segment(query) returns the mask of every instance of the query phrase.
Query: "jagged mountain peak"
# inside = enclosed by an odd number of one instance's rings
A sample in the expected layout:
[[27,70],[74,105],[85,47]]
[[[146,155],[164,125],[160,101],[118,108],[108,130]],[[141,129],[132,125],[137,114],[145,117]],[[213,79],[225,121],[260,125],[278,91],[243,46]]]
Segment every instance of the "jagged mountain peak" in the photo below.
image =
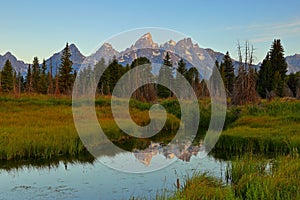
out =
[[4,55],[4,57],[16,57],[9,51],[7,51]]
[[15,56],[10,52],[9,51],[7,52],[2,56],[0,54],[0,70],[2,69],[6,61],[9,60],[11,63],[13,67],[16,71],[21,73],[23,76],[24,74],[27,70],[27,66],[23,61],[19,60],[17,60],[16,56]]
[[[77,71],[79,71],[78,70],[85,59],[85,57],[80,51],[76,45],[72,43],[73,44],[69,44],[70,54],[71,52],[71,56],[70,58],[73,63],[73,69]],[[57,53],[54,53],[51,57],[46,60],[46,64],[49,72],[50,70],[50,65],[52,65],[52,72],[54,76],[58,70],[58,68],[60,65],[61,61],[61,57],[63,53],[64,48],[63,46],[62,50]]]
[[103,47],[108,48],[113,48],[111,44],[109,43],[105,43],[101,46]]
[[152,35],[149,33],[145,33],[147,34],[142,35],[135,43],[133,47],[133,48],[137,49],[150,48],[157,48],[158,46],[157,44],[153,42]]
[[141,36],[141,38],[152,40],[152,36],[150,32],[147,33]]
[[79,51],[78,47],[73,43],[69,45],[70,50],[73,51],[71,50],[75,51]]
[[[196,43],[194,44],[191,38],[184,38],[176,42],[171,39],[159,45],[153,41],[152,35],[149,32],[144,34],[132,45],[120,52],[114,49],[110,43],[105,43],[93,54],[86,58],[80,51],[74,43],[70,44],[69,46],[71,53],[71,59],[73,63],[73,69],[78,70],[83,65],[90,65],[92,66],[98,62],[103,57],[107,62],[115,56],[122,65],[130,64],[136,57],[146,57],[153,63],[161,63],[167,51],[172,54],[172,60],[175,66],[180,58],[184,58],[187,62],[192,63],[197,66],[207,67],[214,63],[216,59],[220,62],[223,60],[224,54],[213,50],[214,49],[206,49],[202,48]],[[0,54],[0,69],[2,68],[6,60],[9,59],[12,63],[13,67],[19,71],[26,73],[28,65],[23,62],[18,60],[11,52],[6,52],[2,57]],[[285,57],[288,64],[288,73],[300,71],[300,53]],[[52,55],[46,62],[48,69],[50,68],[50,59],[52,62],[52,72],[55,73],[60,64],[60,59],[63,51],[63,47],[62,50]],[[233,60],[234,66],[238,66],[238,62]],[[259,67],[258,63],[257,67]]]
[[176,47],[179,48],[179,47],[184,48],[189,48],[187,49],[193,48],[194,44],[192,43],[192,39],[190,38],[185,38],[177,42]]

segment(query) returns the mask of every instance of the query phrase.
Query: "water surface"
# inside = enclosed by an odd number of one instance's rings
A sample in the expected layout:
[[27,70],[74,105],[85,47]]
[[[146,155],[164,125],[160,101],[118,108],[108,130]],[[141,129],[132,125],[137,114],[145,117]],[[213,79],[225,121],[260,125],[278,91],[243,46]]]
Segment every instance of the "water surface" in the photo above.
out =
[[[144,196],[149,198],[154,198],[156,194],[165,192],[170,193],[176,189],[175,184],[178,177],[183,185],[184,180],[195,173],[202,172],[208,172],[212,175],[218,177],[222,177],[226,163],[220,161],[210,156],[200,159],[199,156],[191,154],[187,159],[178,159],[167,167],[163,168],[159,170],[145,173],[129,173],[120,171],[110,168],[103,164],[105,160],[110,162],[109,156],[90,162],[78,162],[58,161],[55,165],[49,164],[42,167],[34,166],[20,166],[9,169],[0,169],[0,199],[128,199],[133,196]],[[112,156],[125,161],[132,159],[133,153],[123,153]],[[151,164],[141,159],[137,165],[132,167],[144,167],[146,170]],[[158,154],[153,156],[151,160],[153,161],[159,157],[159,159],[171,159]]]

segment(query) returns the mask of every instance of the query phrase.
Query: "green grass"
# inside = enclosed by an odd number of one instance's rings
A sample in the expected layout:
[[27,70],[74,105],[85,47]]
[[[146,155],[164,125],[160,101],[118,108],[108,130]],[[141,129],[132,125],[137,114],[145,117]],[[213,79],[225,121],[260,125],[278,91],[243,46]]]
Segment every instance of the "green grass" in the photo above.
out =
[[[66,155],[77,155],[86,151],[78,136],[74,125],[71,106],[72,102],[71,97],[64,97],[56,98],[48,96],[38,95],[33,95],[29,96],[23,95],[20,97],[4,96],[0,96],[0,159],[7,160],[25,158],[39,158],[37,157],[50,158],[53,156]],[[300,151],[300,135],[298,130],[300,130],[300,102],[282,102],[278,100],[270,103],[264,102],[260,105],[252,106],[232,107],[228,110],[225,123],[225,130],[221,135],[219,140],[214,149],[214,152],[222,152],[240,154],[248,152],[259,153],[271,153],[286,154]],[[153,137],[148,140],[138,140],[123,133],[117,126],[112,117],[110,106],[110,98],[106,97],[96,98],[96,111],[100,123],[108,137],[111,141],[125,149],[130,150],[137,146],[146,147],[150,140],[168,142],[172,139],[179,126],[179,119],[181,116],[179,102],[175,99],[167,99],[159,102],[165,107],[168,112],[167,122],[164,128],[158,135]],[[153,104],[130,100],[130,112],[133,120],[140,125],[146,125],[150,122],[148,110]],[[200,140],[207,129],[210,119],[210,111],[211,105],[209,99],[200,100],[200,114],[199,133],[196,138],[196,143]]]
[[231,199],[238,200],[247,199],[254,200],[258,199],[271,200],[281,200],[300,199],[300,162],[299,155],[295,154],[294,156],[289,156],[281,157],[275,160],[264,159],[256,156],[247,155],[242,158],[237,159],[227,166],[226,175],[228,181],[227,183],[223,181],[208,175],[207,173],[202,174],[198,174],[188,179],[182,189],[178,190],[172,195],[168,197],[164,195],[161,195],[160,199],[185,200],[208,199]]
[[[50,159],[57,156],[75,156],[87,152],[78,135],[74,125],[72,111],[72,101],[70,97],[64,97],[56,98],[42,95],[28,96],[25,95],[17,98],[10,96],[0,96],[0,160],[8,160],[40,158],[46,159]],[[113,119],[110,110],[110,98],[103,97],[96,100],[96,112],[103,129],[107,136],[114,142],[119,143],[129,150],[142,143],[144,147],[147,140],[140,143],[136,141],[129,145],[121,142],[129,138],[118,128]],[[146,107],[144,103],[136,102],[131,110],[131,115],[134,121],[141,125],[146,124],[150,121],[147,109],[138,109]],[[171,114],[168,114],[166,124],[161,134],[167,130],[177,130],[179,125],[179,120]]]
[[263,103],[257,106],[249,106],[239,107],[239,118],[234,122],[229,124],[225,131],[221,135],[218,142],[213,150],[217,152],[217,151],[229,153],[237,153],[239,154],[247,152],[260,153],[264,153],[287,154],[300,151],[300,101],[286,103],[278,100],[270,103]]

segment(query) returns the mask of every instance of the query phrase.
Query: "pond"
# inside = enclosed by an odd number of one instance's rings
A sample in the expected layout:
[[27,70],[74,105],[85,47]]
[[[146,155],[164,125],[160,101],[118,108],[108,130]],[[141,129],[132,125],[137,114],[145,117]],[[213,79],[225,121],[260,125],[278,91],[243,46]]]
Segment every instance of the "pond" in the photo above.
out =
[[[218,160],[211,156],[200,158],[199,154],[192,152],[185,156],[178,159],[176,155],[173,157],[170,155],[164,156],[159,152],[147,158],[138,156],[136,153],[127,152],[114,155],[106,155],[94,160],[79,161],[73,160],[59,160],[53,163],[43,163],[32,165],[17,165],[9,167],[8,163],[4,164],[0,164],[0,199],[128,199],[131,197],[141,197],[154,198],[157,193],[170,193],[176,189],[176,182],[178,178],[182,186],[187,178],[198,172],[207,172],[216,177],[222,177],[226,166],[226,162]],[[124,161],[125,169],[132,169],[136,168],[146,172],[140,173],[130,173],[118,170],[108,167],[108,163],[114,162],[115,158]],[[151,170],[151,164],[163,159],[167,160],[176,159],[171,164],[158,170]],[[136,163],[130,166],[125,166],[127,161],[136,158]],[[155,148],[162,148],[159,144]]]

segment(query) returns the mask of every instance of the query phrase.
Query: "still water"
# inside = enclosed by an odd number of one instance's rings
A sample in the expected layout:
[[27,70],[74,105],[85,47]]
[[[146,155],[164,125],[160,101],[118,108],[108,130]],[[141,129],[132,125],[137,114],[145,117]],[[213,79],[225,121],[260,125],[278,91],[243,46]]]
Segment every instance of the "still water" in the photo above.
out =
[[[39,167],[29,166],[20,166],[8,169],[0,169],[0,199],[128,199],[131,197],[146,197],[149,199],[154,198],[157,193],[170,193],[176,189],[175,183],[178,177],[182,186],[184,180],[195,173],[202,172],[207,172],[216,177],[223,177],[224,170],[226,166],[225,161],[220,161],[210,156],[201,159],[197,154],[192,154],[186,159],[177,159],[168,166],[159,170],[142,173],[129,173],[116,170],[105,165],[103,160],[109,161],[109,155],[104,158],[97,159],[92,162],[73,162],[59,161],[54,165]],[[158,159],[171,159],[158,154],[153,156],[151,160],[139,159],[136,165],[130,167],[144,167],[146,172],[152,160]],[[132,159],[134,153],[122,153],[112,156],[125,161]]]

